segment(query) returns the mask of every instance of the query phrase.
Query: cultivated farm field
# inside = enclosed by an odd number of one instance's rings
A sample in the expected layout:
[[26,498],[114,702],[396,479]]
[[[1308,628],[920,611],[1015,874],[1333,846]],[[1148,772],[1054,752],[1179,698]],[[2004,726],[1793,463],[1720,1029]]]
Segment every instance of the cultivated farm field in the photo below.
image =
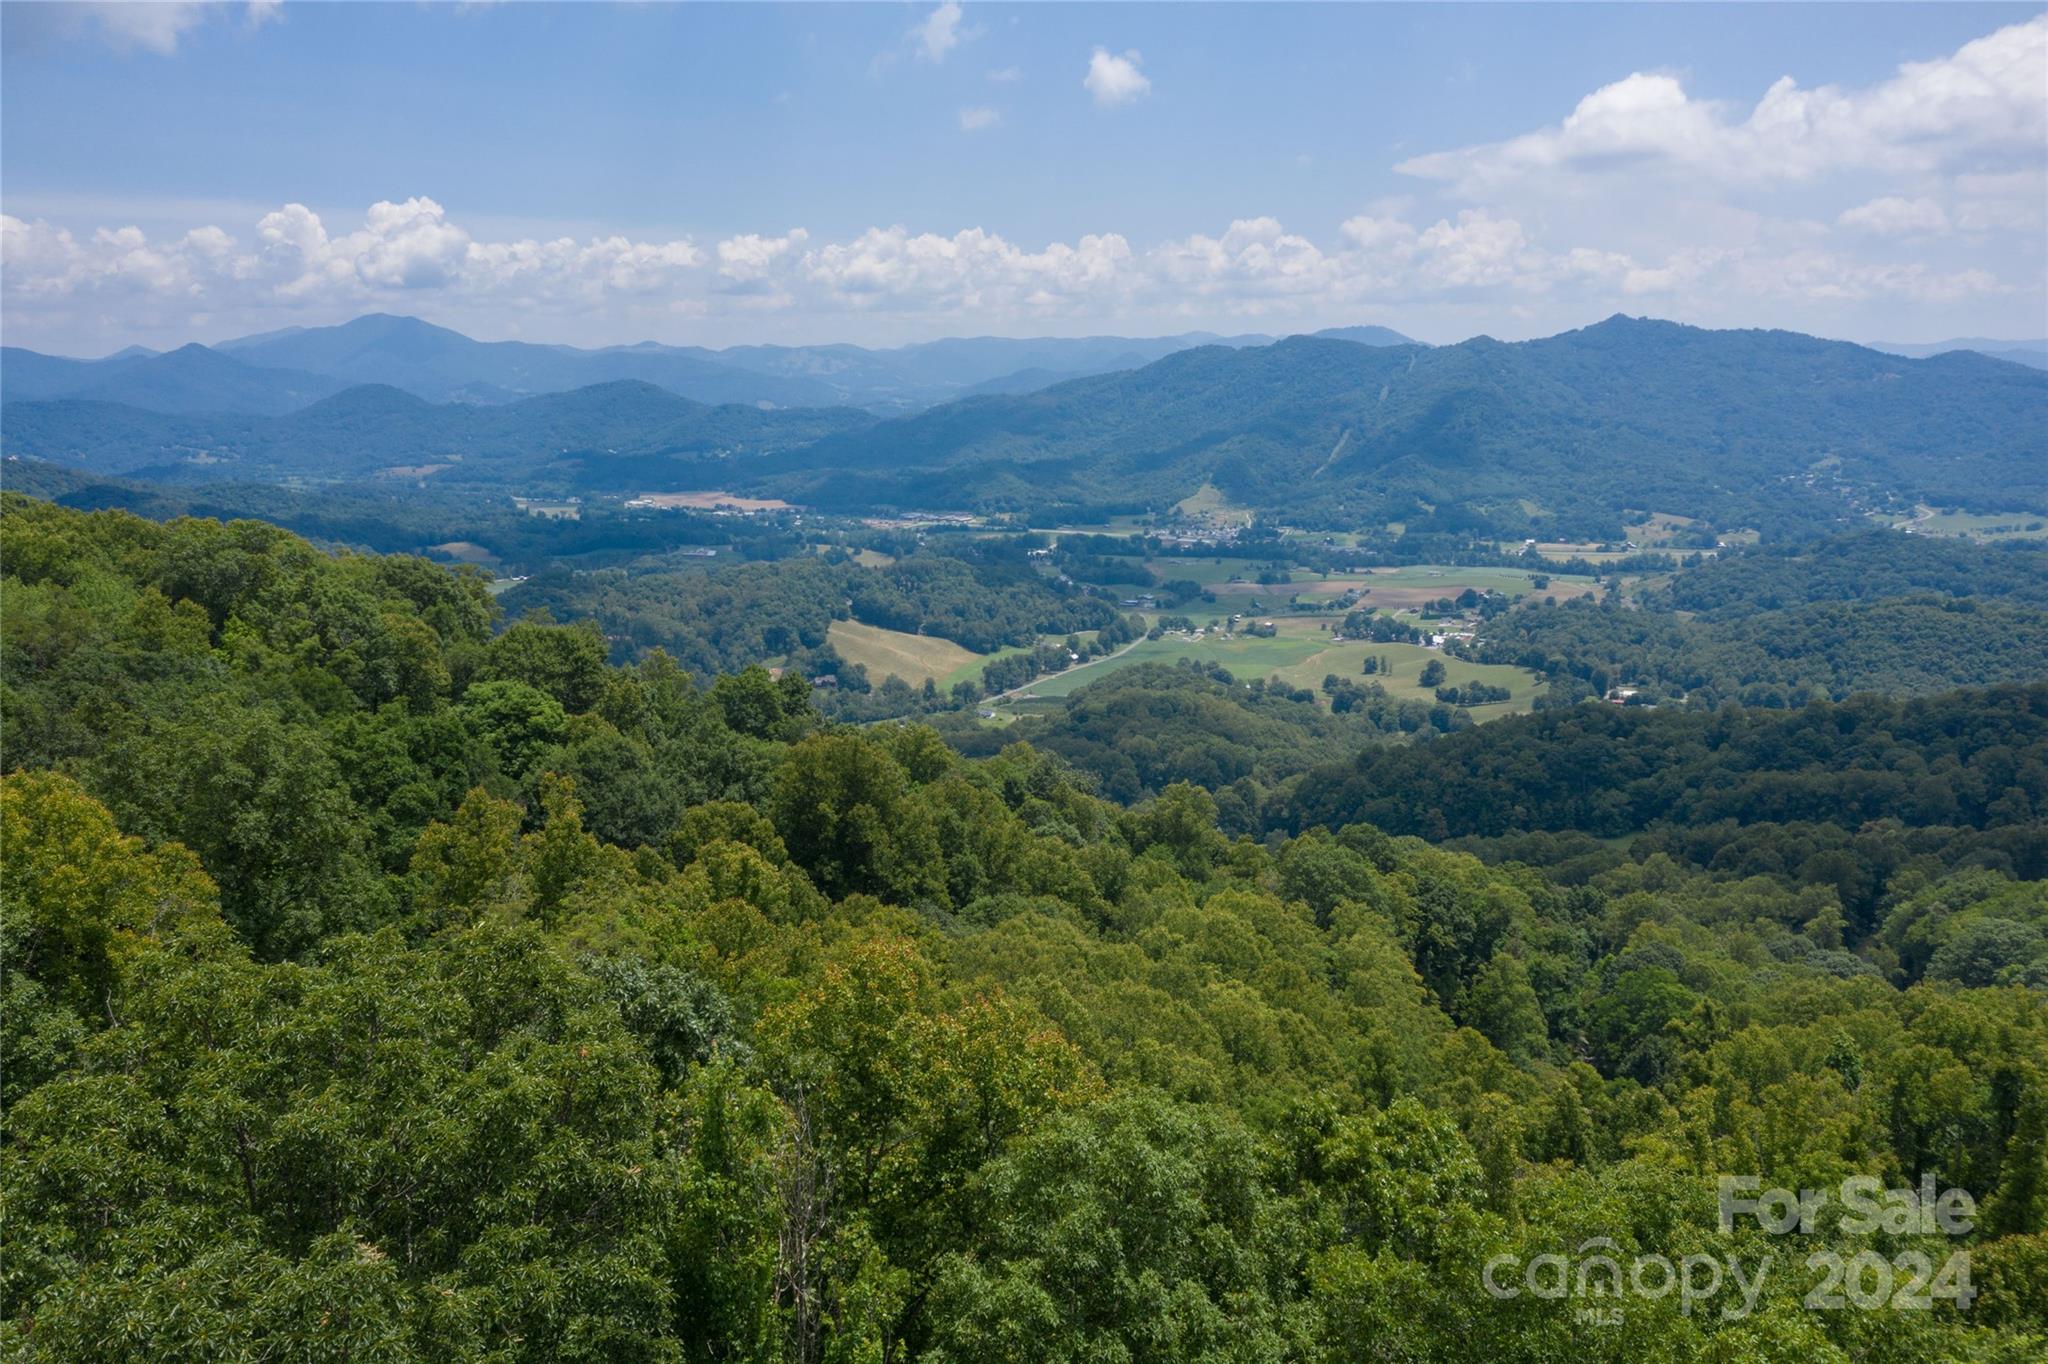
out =
[[1017,699],[1062,697],[1119,669],[1139,663],[1189,659],[1221,665],[1243,681],[1276,677],[1290,685],[1319,691],[1324,676],[1331,674],[1363,681],[1362,666],[1368,654],[1385,660],[1389,669],[1373,677],[1398,699],[1434,700],[1434,687],[1421,687],[1418,677],[1428,660],[1440,660],[1446,668],[1446,684],[1485,683],[1510,689],[1510,701],[1473,709],[1481,719],[1526,711],[1543,684],[1532,674],[1512,667],[1471,663],[1422,646],[1333,640],[1309,618],[1277,618],[1274,623],[1279,633],[1272,637],[1206,634],[1198,640],[1175,635],[1141,642],[1119,656],[1043,678],[1030,685]]

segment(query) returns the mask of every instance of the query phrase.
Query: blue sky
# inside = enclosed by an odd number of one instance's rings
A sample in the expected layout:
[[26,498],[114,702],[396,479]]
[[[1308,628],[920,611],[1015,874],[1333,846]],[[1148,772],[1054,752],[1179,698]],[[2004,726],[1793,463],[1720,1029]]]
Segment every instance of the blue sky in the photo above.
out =
[[901,341],[946,334],[1276,330],[1373,320],[1431,340],[1546,334],[1620,311],[1880,340],[2046,332],[2042,208],[2048,194],[2048,21],[2042,6],[758,5],[7,5],[0,90],[0,318],[10,343],[84,354],[400,310],[483,335],[604,342]]

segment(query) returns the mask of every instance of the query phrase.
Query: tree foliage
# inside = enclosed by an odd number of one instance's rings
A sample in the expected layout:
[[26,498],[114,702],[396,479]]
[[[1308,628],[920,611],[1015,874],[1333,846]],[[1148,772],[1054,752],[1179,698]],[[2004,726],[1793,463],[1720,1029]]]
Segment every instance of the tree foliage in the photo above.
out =
[[[1578,709],[1348,756],[1325,781],[1279,780],[1299,829],[1223,827],[1268,808],[1153,767],[1127,804],[1107,801],[1060,755],[1024,742],[964,758],[920,725],[834,726],[764,671],[698,685],[662,653],[614,668],[586,630],[531,620],[493,638],[490,602],[474,579],[410,561],[331,557],[265,529],[81,514],[9,499],[3,504],[5,775],[0,780],[0,1124],[0,1309],[11,1355],[30,1360],[1276,1360],[2015,1360],[2040,1354],[2048,1194],[2048,914],[2033,815],[2047,701],[2029,688],[1757,714]],[[1929,1176],[1977,1195],[1975,1306],[1916,1312],[1806,1312],[1796,1276],[1774,1278],[1746,1316],[1731,1286],[1702,1306],[1634,1299],[1618,1326],[1482,1289],[1493,1257],[1555,1254],[1603,1237],[1616,1255],[1769,1248],[1716,1225],[1720,1173],[1801,1189],[1864,1173],[1901,1187]],[[1221,710],[1217,679],[1193,675],[1187,697],[1253,765],[1323,734],[1269,694]],[[1856,1234],[1828,1222],[1801,1249],[1946,1252],[1947,1238]],[[1429,814],[1479,836],[1454,849],[1412,835]]]

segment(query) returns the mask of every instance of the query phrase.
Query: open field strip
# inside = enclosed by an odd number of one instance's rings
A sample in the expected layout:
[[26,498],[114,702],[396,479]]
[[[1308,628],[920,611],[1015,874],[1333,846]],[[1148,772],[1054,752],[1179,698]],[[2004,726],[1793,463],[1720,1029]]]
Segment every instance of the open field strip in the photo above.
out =
[[[1259,583],[1249,560],[1163,559],[1148,560],[1148,567],[1162,579],[1186,578],[1200,583],[1219,598],[1215,606],[1191,602],[1184,612],[1197,618],[1221,608],[1244,609],[1243,603],[1256,598],[1265,612],[1282,611],[1290,598],[1333,598],[1351,590],[1362,593],[1360,605],[1394,611],[1447,597],[1455,598],[1465,590],[1498,592],[1514,600],[1531,594],[1567,597],[1594,593],[1593,579],[1579,575],[1537,574],[1517,568],[1422,565],[1377,568],[1326,576],[1297,568],[1288,583]],[[1549,585],[1538,590],[1532,576],[1546,576]]]
[[1974,513],[1957,510],[1944,511],[1923,505],[1910,517],[1896,518],[1890,523],[1896,528],[1922,534],[1958,536],[1981,540],[2008,538],[2048,538],[2048,517],[2038,512],[2008,512]]
[[[1418,676],[1427,662],[1438,659],[1445,665],[1447,685],[1481,682],[1510,689],[1509,702],[1474,708],[1476,717],[1488,718],[1527,710],[1543,684],[1531,674],[1518,668],[1470,663],[1421,646],[1350,641],[1335,642],[1310,619],[1282,618],[1275,621],[1280,633],[1270,638],[1205,634],[1200,640],[1176,635],[1140,642],[1118,656],[1036,680],[1018,692],[1015,701],[1064,697],[1120,668],[1147,662],[1172,663],[1185,659],[1221,665],[1242,681],[1276,677],[1292,686],[1319,691],[1324,676],[1332,674],[1361,681],[1380,681],[1395,698],[1434,701],[1434,687],[1421,687]],[[1369,679],[1361,673],[1367,655],[1384,658],[1390,669]]]
[[893,673],[915,687],[929,679],[949,685],[955,674],[976,675],[989,656],[979,655],[950,640],[886,629],[848,620],[838,620],[830,625],[827,640],[843,659],[866,667],[870,681],[877,684]]

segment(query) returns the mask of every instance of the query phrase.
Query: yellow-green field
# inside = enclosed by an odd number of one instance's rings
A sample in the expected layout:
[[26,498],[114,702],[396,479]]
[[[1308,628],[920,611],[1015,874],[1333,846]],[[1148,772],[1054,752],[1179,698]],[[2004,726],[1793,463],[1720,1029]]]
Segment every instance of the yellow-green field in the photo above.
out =
[[865,666],[871,681],[878,684],[892,673],[916,687],[928,679],[950,686],[956,675],[975,675],[987,659],[950,640],[875,627],[848,620],[833,621],[828,632],[828,642],[843,659]]
[[[1447,685],[1481,682],[1510,689],[1510,701],[1473,709],[1474,716],[1483,719],[1527,710],[1542,684],[1533,674],[1511,667],[1469,663],[1420,646],[1356,641],[1331,642],[1329,634],[1308,618],[1277,618],[1278,634],[1270,638],[1207,635],[1200,640],[1172,636],[1141,642],[1121,656],[1039,679],[1018,695],[1016,701],[1064,696],[1121,668],[1144,662],[1174,662],[1184,658],[1219,664],[1241,680],[1277,677],[1291,685],[1319,691],[1325,675],[1380,682],[1394,698],[1434,701],[1434,689],[1422,687],[1417,679],[1424,665],[1433,658],[1445,664]],[[1388,660],[1389,669],[1368,680],[1362,674],[1363,661],[1369,654]]]
[[[1365,593],[1360,604],[1389,610],[1420,605],[1426,601],[1457,596],[1468,588],[1479,592],[1496,591],[1514,600],[1529,594],[1552,595],[1561,598],[1591,594],[1595,590],[1592,578],[1577,575],[1545,574],[1549,585],[1539,592],[1530,573],[1517,568],[1415,565],[1392,568],[1376,568],[1360,575],[1347,575],[1342,579],[1347,586],[1357,586]],[[1303,588],[1290,586],[1290,590],[1308,592]],[[1331,582],[1339,582],[1339,575],[1332,575]]]
[[1575,558],[1598,564],[1626,557],[1629,551],[1614,549],[1602,549],[1599,542],[1540,542],[1532,546],[1503,542],[1500,547],[1504,553],[1520,553],[1532,547],[1543,558],[1552,562],[1565,562]]
[[2019,538],[2048,538],[2048,515],[2036,512],[2011,512],[1971,513],[1955,509],[1941,510],[1922,505],[1913,516],[1893,519],[1892,524],[1901,529],[1911,529],[1914,533],[1966,537],[1976,539]]
[[1667,513],[1651,513],[1646,521],[1627,526],[1628,537],[1640,547],[1651,548],[1667,545],[1678,539],[1681,535],[1697,528],[1700,523],[1693,518]]
[[499,562],[497,556],[481,545],[471,542],[458,540],[430,546],[430,550],[447,556],[457,562],[495,568]]
[[1250,524],[1254,516],[1252,510],[1232,503],[1212,482],[1206,482],[1198,490],[1176,504],[1175,510],[1187,518],[1221,524]]
[[1145,518],[1131,515],[1118,515],[1098,523],[1064,523],[1056,525],[1029,527],[1029,533],[1058,537],[1064,535],[1108,535],[1125,537],[1149,533],[1149,524]]
[[[1476,664],[1416,645],[1374,644],[1350,641],[1329,646],[1294,665],[1274,670],[1273,674],[1292,685],[1319,691],[1323,678],[1331,673],[1363,682],[1378,681],[1394,698],[1435,701],[1434,687],[1423,687],[1418,680],[1422,668],[1432,659],[1443,662],[1446,672],[1445,685],[1463,685],[1474,682],[1508,688],[1512,697],[1505,702],[1472,708],[1476,718],[1482,719],[1526,711],[1544,684],[1532,674],[1514,667]],[[1363,660],[1370,654],[1385,659],[1388,669],[1368,678],[1362,675]]]
[[[1162,580],[1189,579],[1218,595],[1217,607],[1241,608],[1241,599],[1258,598],[1264,610],[1283,610],[1290,597],[1299,596],[1309,601],[1332,598],[1354,589],[1362,593],[1361,605],[1395,611],[1445,597],[1456,597],[1468,588],[1480,592],[1495,591],[1514,599],[1537,591],[1528,572],[1518,568],[1423,565],[1378,568],[1325,575],[1298,568],[1291,571],[1292,582],[1263,585],[1255,581],[1261,565],[1249,559],[1207,557],[1165,557],[1148,560],[1146,566]],[[1594,592],[1592,579],[1578,575],[1548,574],[1549,586],[1542,593],[1562,598]],[[1192,605],[1187,613],[1200,618],[1207,603]]]

